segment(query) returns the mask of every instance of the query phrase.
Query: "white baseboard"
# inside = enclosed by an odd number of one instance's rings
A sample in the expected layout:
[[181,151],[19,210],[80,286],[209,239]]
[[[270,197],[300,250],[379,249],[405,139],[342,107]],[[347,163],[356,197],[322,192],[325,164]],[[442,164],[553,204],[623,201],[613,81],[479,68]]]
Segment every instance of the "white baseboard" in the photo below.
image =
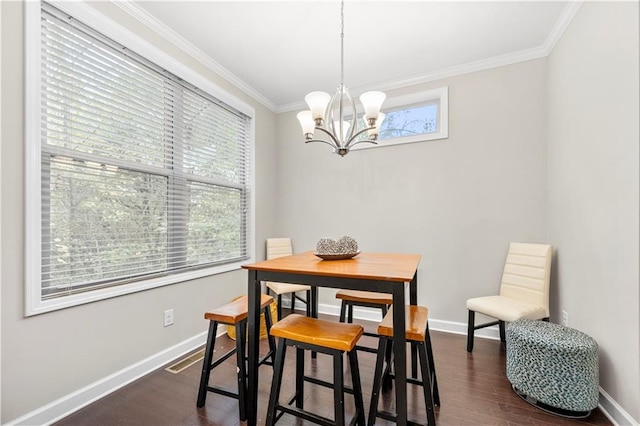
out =
[[[174,346],[162,351],[128,367],[22,416],[7,423],[6,426],[23,425],[48,425],[61,419],[172,361],[181,357],[206,343],[207,332],[203,332]],[[607,392],[600,388],[599,407],[603,412],[615,425],[624,426],[640,426]],[[466,335],[467,325],[463,323],[431,319],[430,324],[431,330],[457,334]],[[355,308],[354,313],[354,318],[371,321],[381,321],[381,316],[379,310],[366,308]],[[494,326],[476,331],[476,336],[480,338],[499,339],[498,327]],[[340,306],[324,304],[318,306],[319,313],[335,316],[339,316]],[[224,330],[217,335],[226,334]]]
[[[174,346],[164,350],[115,373],[82,388],[5,424],[6,426],[21,425],[48,425],[57,421],[151,372],[176,359],[196,349],[206,343],[207,332],[203,332]],[[227,332],[223,330],[219,335]]]
[[613,399],[605,390],[600,387],[599,392],[599,404],[598,406],[608,419],[616,426],[639,426],[640,424]]
[[[456,334],[467,335],[467,324],[463,323],[441,320],[429,319],[430,330],[446,332]],[[381,313],[380,309],[355,307],[354,310],[354,318],[369,321],[381,321]],[[497,326],[493,326],[474,331],[474,336],[481,338],[499,340],[499,330]],[[318,309],[319,313],[335,316],[339,316],[340,310],[340,306],[325,304],[319,304]],[[300,307],[295,310],[303,311],[305,307]],[[283,307],[288,301],[283,299]],[[290,303],[286,306],[290,307]]]

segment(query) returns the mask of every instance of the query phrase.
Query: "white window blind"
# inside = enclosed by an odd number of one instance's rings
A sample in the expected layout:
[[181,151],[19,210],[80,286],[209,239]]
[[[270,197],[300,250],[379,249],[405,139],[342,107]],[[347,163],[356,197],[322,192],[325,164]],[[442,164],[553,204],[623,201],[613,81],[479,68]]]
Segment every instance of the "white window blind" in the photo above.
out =
[[211,266],[249,259],[250,196],[249,191],[251,118],[139,56],[135,53],[46,3],[41,3],[41,298],[45,300]]

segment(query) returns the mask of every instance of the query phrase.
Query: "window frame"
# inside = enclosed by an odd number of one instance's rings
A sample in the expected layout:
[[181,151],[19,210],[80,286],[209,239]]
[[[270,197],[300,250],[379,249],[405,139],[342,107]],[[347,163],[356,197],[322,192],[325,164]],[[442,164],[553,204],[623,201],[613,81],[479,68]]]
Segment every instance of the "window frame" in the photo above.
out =
[[41,169],[41,59],[40,54],[41,32],[40,28],[41,6],[39,1],[25,2],[25,316],[30,316],[136,292],[240,269],[242,264],[253,262],[255,258],[255,109],[242,101],[158,48],[85,3],[54,0],[47,2],[142,56],[208,94],[234,108],[249,117],[249,175],[247,180],[249,217],[246,245],[249,258],[241,261],[170,274],[106,288],[98,289],[43,301],[41,275],[42,262]]
[[383,104],[382,112],[393,109],[397,110],[404,106],[408,107],[421,105],[436,101],[439,103],[438,114],[438,131],[434,132],[410,136],[386,139],[378,139],[377,144],[365,143],[360,143],[352,147],[351,150],[358,150],[391,146],[411,143],[422,142],[444,139],[448,139],[448,86],[444,87],[398,96],[388,98]]

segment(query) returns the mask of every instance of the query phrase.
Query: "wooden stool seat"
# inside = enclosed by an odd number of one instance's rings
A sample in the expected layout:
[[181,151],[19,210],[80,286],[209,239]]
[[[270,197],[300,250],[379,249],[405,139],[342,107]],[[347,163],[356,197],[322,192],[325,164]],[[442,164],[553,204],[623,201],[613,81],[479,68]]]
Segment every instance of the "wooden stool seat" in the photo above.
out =
[[[207,393],[210,392],[238,399],[239,403],[239,416],[241,421],[246,421],[246,395],[247,391],[246,378],[246,358],[245,354],[246,342],[246,325],[248,321],[248,296],[242,296],[229,303],[204,314],[204,318],[209,321],[209,331],[204,356],[197,400],[197,408],[205,405]],[[237,384],[237,392],[220,387],[209,385],[211,371],[235,354],[236,356]],[[235,347],[213,361],[218,324],[234,325],[236,334],[236,342]],[[266,295],[261,295],[261,309],[264,315],[267,335],[272,325],[270,307],[274,301],[273,297]],[[273,366],[275,358],[275,340],[272,336],[268,335],[269,346],[270,350],[258,363],[258,365],[266,363],[270,360]]]
[[[428,321],[428,309],[423,306],[410,305],[405,308],[405,334],[406,340],[421,342],[425,340]],[[391,338],[393,337],[393,308],[391,307],[388,313],[379,325],[377,330],[379,335],[385,336]]]
[[[352,424],[365,425],[364,408],[357,356],[356,343],[363,333],[363,327],[359,325],[330,322],[296,314],[290,314],[271,328],[271,335],[279,338],[266,420],[266,426],[273,426],[280,417],[286,413],[317,424],[341,426],[345,426],[344,395],[347,391],[354,395],[356,411]],[[333,389],[334,399],[334,418],[332,419],[304,410],[304,382],[308,382]],[[328,382],[315,377],[305,376],[305,350],[315,351],[331,355],[333,359],[333,382]],[[296,347],[295,395],[286,403],[280,403],[280,393],[282,385],[284,363],[287,345]],[[352,378],[353,389],[348,389],[344,386],[343,371],[343,354],[347,352]],[[290,406],[294,401],[296,406]]]
[[393,301],[392,295],[388,293],[383,293],[363,291],[353,290],[339,290],[335,296],[338,299],[354,302],[364,303],[369,304],[391,305]]
[[363,335],[363,327],[359,325],[338,323],[308,317],[297,314],[291,314],[271,327],[271,336],[288,339],[303,343],[344,351],[351,351],[355,346],[358,340]]
[[[207,320],[214,321],[228,325],[233,325],[248,318],[248,297],[244,295],[229,303],[204,314],[204,318]],[[261,294],[261,304],[260,309],[262,310],[274,302],[274,297],[265,294]]]
[[[388,306],[393,303],[393,298],[391,294],[365,291],[351,290],[339,290],[334,297],[341,300],[340,322],[353,323],[353,314],[354,306],[359,306],[363,307],[376,308],[381,310],[382,317],[386,316]],[[376,348],[360,346],[356,349],[372,353],[377,353]],[[377,334],[364,331],[364,336],[377,337]],[[392,354],[388,352],[387,357],[389,360]]]
[[[421,379],[407,378],[407,383],[423,386],[427,418],[429,426],[435,425],[435,415],[434,406],[439,406],[440,402],[428,324],[428,311],[427,307],[410,305],[405,307],[405,337],[408,343],[417,349],[420,363]],[[379,325],[377,330],[380,337],[375,369],[373,386],[368,421],[367,425],[374,425],[377,417],[396,422],[397,418],[395,414],[384,411],[378,411],[378,401],[382,386],[383,379],[387,377],[395,378],[394,374],[390,374],[390,362],[388,358],[386,367],[384,366],[385,354],[393,343],[393,307],[391,307]],[[414,421],[407,424],[416,424]]]

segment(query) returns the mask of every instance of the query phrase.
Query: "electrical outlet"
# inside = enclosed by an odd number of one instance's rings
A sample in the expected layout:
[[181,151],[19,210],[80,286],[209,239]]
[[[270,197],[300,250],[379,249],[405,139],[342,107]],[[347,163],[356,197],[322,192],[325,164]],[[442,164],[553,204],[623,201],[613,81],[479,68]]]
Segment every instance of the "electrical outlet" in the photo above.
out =
[[164,327],[166,327],[172,325],[174,322],[174,313],[173,309],[169,309],[164,311]]
[[569,319],[568,314],[567,312],[563,310],[562,313],[562,325],[564,326],[568,326],[569,324]]

